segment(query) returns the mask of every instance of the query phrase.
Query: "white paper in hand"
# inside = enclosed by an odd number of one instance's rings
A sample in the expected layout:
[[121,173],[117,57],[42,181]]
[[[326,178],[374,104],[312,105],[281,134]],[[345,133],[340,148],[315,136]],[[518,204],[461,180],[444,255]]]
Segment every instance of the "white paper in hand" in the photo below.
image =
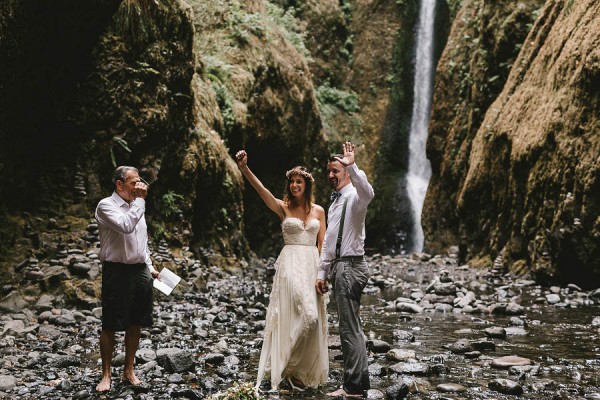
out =
[[178,283],[180,282],[181,278],[177,275],[168,269],[167,268],[163,268],[159,275],[159,279],[153,279],[153,286],[158,290],[166,295],[170,295],[170,294]]

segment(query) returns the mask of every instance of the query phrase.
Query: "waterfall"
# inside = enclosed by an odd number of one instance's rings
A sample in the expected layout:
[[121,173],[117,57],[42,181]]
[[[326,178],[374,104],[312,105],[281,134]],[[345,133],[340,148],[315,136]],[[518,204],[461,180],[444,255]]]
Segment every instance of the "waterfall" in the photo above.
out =
[[409,138],[409,165],[406,180],[407,192],[412,208],[414,223],[412,234],[413,251],[421,252],[424,244],[424,236],[421,224],[421,213],[431,173],[431,165],[426,156],[426,145],[431,105],[434,63],[433,58],[433,30],[435,15],[435,8],[436,0],[421,0],[419,16],[417,27],[416,50],[413,105]]

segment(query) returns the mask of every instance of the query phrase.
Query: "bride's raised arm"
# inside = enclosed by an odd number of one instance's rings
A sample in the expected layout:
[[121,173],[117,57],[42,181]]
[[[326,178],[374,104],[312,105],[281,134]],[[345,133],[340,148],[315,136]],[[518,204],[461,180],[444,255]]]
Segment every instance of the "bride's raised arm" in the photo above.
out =
[[236,153],[235,157],[239,168],[242,173],[258,193],[268,208],[277,214],[282,221],[285,217],[284,208],[284,203],[281,199],[277,199],[262,183],[247,166],[248,156],[245,150],[241,150]]

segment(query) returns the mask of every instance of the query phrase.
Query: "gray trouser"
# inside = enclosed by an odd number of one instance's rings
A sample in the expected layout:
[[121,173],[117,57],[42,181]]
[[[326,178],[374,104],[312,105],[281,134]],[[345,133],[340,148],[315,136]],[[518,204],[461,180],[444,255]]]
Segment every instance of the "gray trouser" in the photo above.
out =
[[343,257],[334,261],[332,265],[331,280],[332,288],[336,303],[339,321],[339,331],[341,339],[344,367],[343,389],[348,393],[362,393],[370,388],[366,344],[361,321],[359,316],[360,300],[363,289],[367,283],[369,275],[368,266],[363,257]]

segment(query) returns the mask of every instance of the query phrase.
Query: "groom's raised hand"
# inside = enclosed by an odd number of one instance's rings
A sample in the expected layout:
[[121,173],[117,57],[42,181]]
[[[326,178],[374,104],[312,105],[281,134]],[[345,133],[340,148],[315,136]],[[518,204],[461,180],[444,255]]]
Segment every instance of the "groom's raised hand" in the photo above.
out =
[[345,168],[355,162],[355,145],[353,144],[349,141],[345,142],[347,143],[342,144],[344,158],[335,157]]

